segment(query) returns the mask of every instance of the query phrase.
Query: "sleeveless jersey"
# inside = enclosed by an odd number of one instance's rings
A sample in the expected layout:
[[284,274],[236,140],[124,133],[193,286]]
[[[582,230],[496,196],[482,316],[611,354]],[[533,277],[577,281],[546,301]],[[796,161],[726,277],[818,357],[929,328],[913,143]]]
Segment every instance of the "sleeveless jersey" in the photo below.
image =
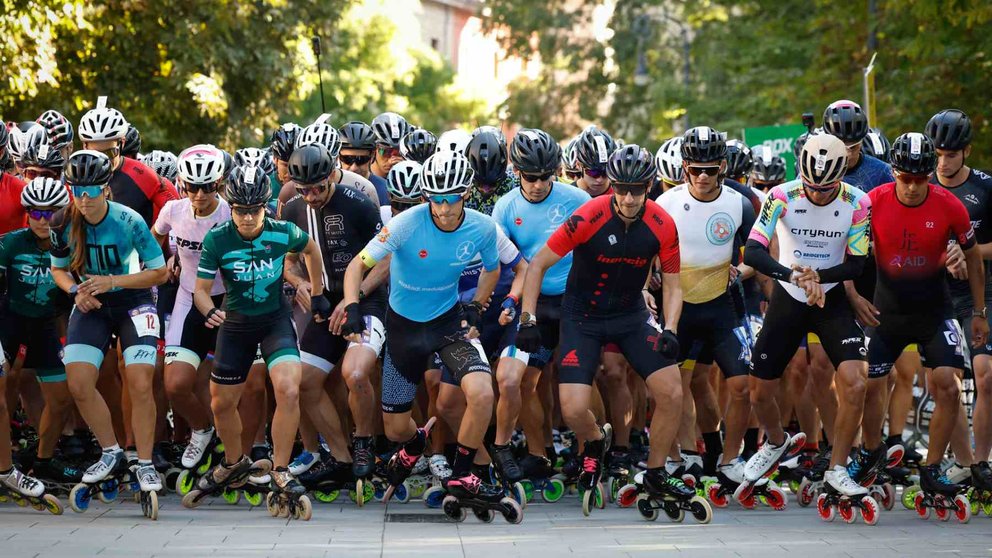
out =
[[26,228],[11,232],[0,239],[0,269],[6,273],[8,306],[10,310],[19,315],[37,318],[49,318],[58,314],[65,298],[60,289],[56,286],[51,273],[51,257],[49,252],[40,248],[35,235],[30,229]]
[[[870,201],[865,193],[849,184],[842,182],[835,198],[828,204],[821,206],[812,203],[807,197],[801,181],[794,180],[772,188],[769,192],[749,237],[767,247],[773,235],[778,232],[779,250],[778,261],[787,268],[795,264],[820,269],[830,268],[843,262],[846,254],[854,256],[867,256],[869,241]],[[805,302],[807,297],[802,289],[786,281],[779,280],[780,284],[797,300]],[[837,283],[823,284],[824,291],[831,290]]]
[[[212,229],[223,224],[231,219],[231,211],[227,202],[222,197],[213,212],[206,216],[195,216],[189,199],[169,201],[163,208],[154,226],[154,233],[163,236],[171,235],[175,242],[175,248],[181,263],[180,286],[188,295],[195,291],[196,276],[205,236]],[[224,294],[224,286],[220,278],[216,278],[210,295]]]

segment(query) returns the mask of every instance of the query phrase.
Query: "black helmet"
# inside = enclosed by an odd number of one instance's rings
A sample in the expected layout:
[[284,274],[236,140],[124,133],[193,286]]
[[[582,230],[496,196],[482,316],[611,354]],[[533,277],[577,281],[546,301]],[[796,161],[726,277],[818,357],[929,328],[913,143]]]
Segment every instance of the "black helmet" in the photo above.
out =
[[972,126],[969,117],[962,111],[955,109],[946,109],[934,115],[928,122],[925,129],[926,135],[932,138],[933,143],[937,149],[956,151],[961,150],[970,145],[972,138]]
[[657,170],[653,155],[650,151],[635,144],[628,144],[612,153],[607,166],[607,175],[611,182],[626,184],[636,184],[649,183],[656,178]]
[[235,167],[230,176],[230,183],[227,189],[227,198],[230,204],[234,205],[251,206],[268,203],[272,193],[270,182],[268,177],[260,167],[255,166]]
[[357,121],[351,121],[339,128],[339,134],[342,144],[342,148],[366,150],[371,150],[375,149],[375,135],[371,127],[363,122]]
[[753,168],[752,175],[756,180],[760,180],[766,182],[773,182],[784,181],[786,176],[786,168],[784,158],[774,155],[770,147],[760,145],[755,147],[752,151]]
[[405,159],[415,161],[422,164],[432,155],[436,152],[438,139],[434,133],[424,129],[414,129],[402,138],[399,146],[401,154]]
[[616,149],[616,142],[608,133],[593,126],[589,126],[578,136],[575,148],[578,162],[585,168],[607,168],[611,156]]
[[540,129],[521,129],[516,134],[510,146],[509,158],[515,169],[521,172],[531,174],[542,174],[556,170],[561,162],[561,148],[550,134]]
[[918,175],[930,175],[936,167],[937,161],[936,149],[933,142],[927,135],[916,132],[911,132],[900,135],[893,144],[890,152],[891,164],[894,169],[906,173]]
[[727,152],[727,147],[723,134],[707,126],[700,126],[689,129],[684,133],[681,148],[682,160],[688,163],[704,163],[719,162],[725,159]]
[[401,116],[392,112],[386,112],[379,115],[374,118],[371,126],[376,137],[376,142],[382,144],[392,147],[397,148],[401,140],[410,130],[410,124]]
[[748,176],[754,166],[751,149],[742,141],[734,139],[726,142],[727,176],[732,179],[737,179]]
[[235,162],[231,154],[225,150],[220,150],[224,160],[223,174],[222,177],[224,179],[228,179],[232,172],[235,167]]
[[290,158],[288,166],[289,175],[294,181],[300,184],[315,184],[329,177],[334,169],[334,164],[326,148],[319,144],[312,144],[297,149]]
[[141,140],[139,131],[134,126],[129,124],[124,139],[124,143],[121,149],[121,155],[128,158],[136,158],[141,148]]
[[886,162],[889,162],[889,152],[891,148],[891,144],[882,131],[877,128],[871,128],[863,141],[862,148],[862,152]]
[[846,100],[841,100],[833,102],[827,107],[823,115],[823,127],[824,131],[837,137],[847,143],[862,141],[869,130],[867,117],[860,105],[852,101]]
[[793,147],[793,152],[795,160],[797,163],[797,170],[798,168],[798,161],[800,160],[803,147],[810,137],[818,134],[823,133],[823,129],[818,127],[810,131],[802,133],[801,135],[796,138]]
[[466,152],[466,156],[469,160],[474,172],[475,183],[483,184],[493,184],[506,176],[507,162],[507,154],[505,148],[493,132],[482,132],[471,139]]
[[45,127],[39,124],[32,127],[21,139],[21,164],[25,167],[37,167],[50,170],[61,171],[65,164],[65,159],[62,151],[51,142]]
[[271,145],[271,153],[277,159],[285,162],[288,161],[295,148],[296,139],[301,127],[294,123],[285,123],[280,128],[273,132],[270,139]]
[[65,181],[71,185],[105,185],[109,183],[112,175],[111,160],[102,152],[90,150],[81,150],[73,153],[69,158],[64,170]]

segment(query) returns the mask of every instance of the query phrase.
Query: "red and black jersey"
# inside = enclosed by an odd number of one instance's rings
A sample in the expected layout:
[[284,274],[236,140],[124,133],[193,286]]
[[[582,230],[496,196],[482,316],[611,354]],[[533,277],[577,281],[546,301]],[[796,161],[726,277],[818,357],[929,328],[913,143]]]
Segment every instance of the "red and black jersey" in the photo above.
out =
[[140,214],[147,224],[151,228],[164,204],[171,200],[180,199],[177,190],[170,181],[159,176],[155,171],[134,159],[124,158],[121,167],[115,171],[109,183],[114,201],[122,204],[132,209]]
[[679,241],[675,223],[665,210],[652,201],[647,200],[641,218],[628,225],[616,214],[612,196],[600,196],[585,203],[551,235],[547,242],[548,248],[561,257],[572,251],[573,258],[561,307],[567,313],[577,317],[605,317],[637,311],[643,311],[645,307],[641,291],[644,286],[654,258],[658,255],[663,273],[680,273]]
[[948,240],[956,240],[965,250],[975,245],[975,235],[965,206],[952,194],[941,187],[930,184],[925,202],[917,206],[906,206],[896,198],[895,183],[887,183],[868,192],[871,201],[872,211],[871,233],[878,272],[878,281],[875,294],[875,303],[880,311],[901,314],[930,314],[945,313],[950,304],[945,268]]
[[26,212],[21,203],[21,195],[26,183],[18,177],[0,170],[0,237],[10,232],[27,226]]

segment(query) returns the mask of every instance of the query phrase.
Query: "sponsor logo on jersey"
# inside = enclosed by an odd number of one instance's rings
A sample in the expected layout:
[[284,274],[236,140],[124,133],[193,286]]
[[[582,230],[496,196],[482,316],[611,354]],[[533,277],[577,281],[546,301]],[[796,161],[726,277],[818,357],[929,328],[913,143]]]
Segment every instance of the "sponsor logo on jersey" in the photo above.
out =
[[792,212],[797,215],[808,213],[807,212],[807,210],[805,209],[797,209]]
[[559,224],[564,221],[567,216],[567,212],[563,205],[559,203],[556,203],[549,208],[546,215],[552,224]]
[[607,257],[601,254],[597,256],[597,262],[607,264],[616,264],[620,263],[630,265],[636,267],[643,267],[648,263],[648,259],[637,257],[638,258],[620,257]]
[[575,349],[570,351],[562,358],[561,363],[562,366],[573,367],[579,367],[579,359],[577,353]]
[[976,195],[969,193],[964,196],[964,199],[970,203],[974,205],[978,205],[980,202]]
[[177,247],[184,248],[188,249],[192,251],[202,251],[203,243],[196,241],[184,239],[177,236],[175,239]]
[[428,254],[427,250],[423,249],[421,249],[418,254],[418,256],[422,259],[423,259],[427,258]]
[[470,240],[466,240],[459,244],[456,249],[455,252],[456,259],[460,262],[465,262],[472,258],[477,252],[476,246],[474,242]]
[[518,217],[517,216],[514,220],[515,225],[518,225],[516,226],[522,225],[523,221],[522,218]]
[[383,243],[387,241],[391,234],[387,226],[383,226],[377,238],[378,242]]
[[[573,214],[566,222],[566,227],[569,235],[574,235],[581,223],[585,221],[585,220],[582,216]],[[595,218],[593,219],[599,218],[599,213]]]
[[889,262],[889,267],[902,268],[916,268],[925,267],[929,260],[924,256],[907,256],[895,255]]
[[608,240],[611,246],[617,244],[617,239],[615,235],[611,234],[608,236]]
[[719,246],[723,245],[730,241],[733,236],[734,230],[734,224],[729,214],[723,212],[714,214],[708,219],[705,229],[707,239],[711,244]]
[[816,238],[820,237],[829,238],[839,238],[843,237],[845,233],[841,231],[833,231],[818,229],[792,228],[789,230],[793,235],[811,238]]

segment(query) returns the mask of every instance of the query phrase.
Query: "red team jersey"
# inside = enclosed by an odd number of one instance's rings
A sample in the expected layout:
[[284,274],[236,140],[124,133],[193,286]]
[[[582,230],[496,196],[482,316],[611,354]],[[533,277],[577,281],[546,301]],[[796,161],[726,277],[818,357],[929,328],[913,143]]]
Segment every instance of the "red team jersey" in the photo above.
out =
[[27,226],[26,217],[26,212],[20,201],[21,193],[26,183],[15,175],[0,171],[0,237],[10,232]]

